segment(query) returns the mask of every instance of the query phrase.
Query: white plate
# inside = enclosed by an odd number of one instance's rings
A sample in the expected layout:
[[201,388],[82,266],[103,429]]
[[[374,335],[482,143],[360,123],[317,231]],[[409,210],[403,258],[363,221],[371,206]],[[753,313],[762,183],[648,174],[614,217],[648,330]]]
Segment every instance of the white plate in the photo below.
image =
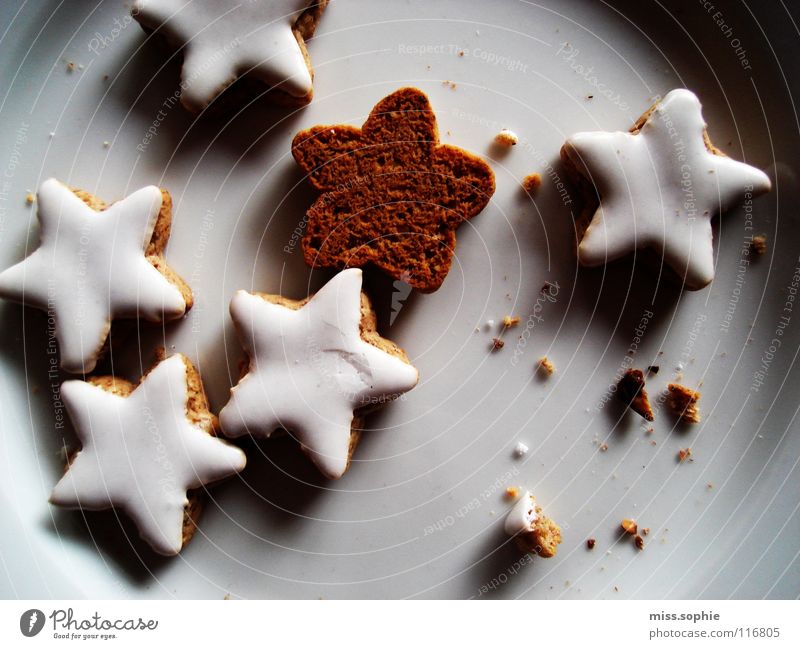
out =
[[[800,311],[792,313],[762,387],[754,391],[753,377],[775,334],[798,258],[797,115],[789,88],[797,86],[797,32],[784,11],[731,6],[719,16],[688,0],[672,11],[631,2],[387,2],[336,0],[326,12],[310,49],[316,71],[315,100],[303,111],[280,111],[260,101],[229,122],[205,117],[195,121],[179,107],[164,104],[177,88],[178,70],[127,16],[124,2],[2,3],[2,98],[0,268],[20,259],[36,242],[35,209],[25,206],[25,194],[51,175],[112,201],[147,183],[163,184],[175,198],[174,230],[167,259],[194,287],[198,303],[185,321],[165,329],[145,325],[114,358],[121,373],[135,379],[158,343],[189,354],[201,368],[214,409],[222,406],[241,356],[226,313],[234,289],[249,288],[301,297],[320,286],[327,274],[307,270],[298,249],[283,251],[314,195],[289,156],[290,138],[301,128],[320,123],[361,123],[376,101],[401,85],[414,84],[430,94],[444,141],[489,156],[493,135],[504,126],[519,132],[522,144],[493,162],[498,188],[491,206],[459,231],[457,260],[441,291],[408,297],[389,326],[394,285],[373,273],[367,285],[376,298],[384,332],[406,348],[423,375],[419,388],[373,417],[346,478],[326,484],[289,439],[247,448],[250,463],[243,476],[216,488],[197,535],[177,559],[157,559],[136,539],[131,547],[111,515],[82,516],[48,507],[47,495],[61,472],[62,431],[56,430],[43,317],[12,304],[0,304],[0,375],[3,596],[12,597],[344,598],[409,597],[645,598],[796,597],[800,591],[797,393]],[[742,209],[731,210],[716,226],[717,279],[699,293],[654,288],[653,275],[626,262],[604,270],[578,270],[572,253],[573,223],[549,171],[567,134],[586,129],[626,129],[657,95],[683,85],[699,93],[713,140],[732,155],[767,169],[775,191],[755,203],[755,232],[766,232],[770,248],[737,279],[740,251],[748,234]],[[634,363],[662,367],[648,389],[657,396],[682,362],[685,383],[702,385],[703,424],[681,430],[662,412],[648,436],[640,419],[603,400],[647,310],[653,310]],[[556,559],[522,561],[501,530],[507,485],[527,485],[562,527],[564,539]],[[516,365],[514,335],[501,353],[490,353],[485,321],[519,313],[526,322],[546,281],[559,283],[556,301],[545,304]],[[620,519],[631,516],[651,530],[642,553],[618,533]],[[543,172],[545,184],[532,202],[518,188],[522,175]],[[536,360],[546,353],[558,367],[554,377],[542,381],[533,374]],[[519,439],[532,449],[521,461],[511,455]],[[694,462],[677,463],[677,451],[690,445]],[[745,49],[750,70],[738,59],[736,47]],[[157,134],[137,150],[158,119]]]

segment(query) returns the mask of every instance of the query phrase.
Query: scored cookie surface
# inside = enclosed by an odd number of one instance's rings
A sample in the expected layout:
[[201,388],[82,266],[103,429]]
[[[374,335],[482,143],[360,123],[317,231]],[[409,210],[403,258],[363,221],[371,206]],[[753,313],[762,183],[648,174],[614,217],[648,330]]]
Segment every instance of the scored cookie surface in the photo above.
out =
[[456,228],[485,208],[495,190],[494,174],[484,160],[457,147],[440,143],[435,115],[425,94],[416,88],[402,88],[380,101],[373,109],[361,129],[346,125],[318,126],[302,131],[295,136],[292,146],[293,156],[314,187],[323,192],[307,212],[307,229],[302,241],[305,262],[312,267],[348,268],[373,264],[397,280],[404,281],[424,293],[439,289],[450,269],[456,244]]

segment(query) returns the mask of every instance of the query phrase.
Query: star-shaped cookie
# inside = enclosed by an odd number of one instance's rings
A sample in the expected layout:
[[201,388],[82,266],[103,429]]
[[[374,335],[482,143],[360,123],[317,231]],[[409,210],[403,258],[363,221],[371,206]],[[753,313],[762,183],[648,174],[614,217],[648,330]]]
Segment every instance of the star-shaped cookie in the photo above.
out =
[[136,0],[131,11],[133,17],[148,31],[158,31],[175,49],[181,49],[183,56],[181,87],[181,103],[192,112],[200,112],[236,80],[242,77],[260,82],[268,88],[279,91],[279,96],[288,104],[301,105],[311,102],[313,72],[304,39],[311,38],[328,0],[163,0]]
[[140,318],[156,322],[180,318],[192,305],[191,289],[166,265],[163,254],[170,233],[171,203],[169,193],[154,186],[148,186],[109,206],[85,192],[74,190],[51,178],[43,183],[38,193],[38,216],[41,226],[40,245],[30,256],[0,274],[0,296],[46,311],[53,321],[63,370],[74,373],[91,373],[106,341],[113,318]]
[[391,276],[423,292],[432,292],[440,287],[450,269],[456,244],[455,229],[464,222],[479,213],[488,203],[495,189],[494,173],[483,160],[456,147],[439,143],[435,115],[425,94],[416,88],[402,88],[378,102],[361,129],[346,125],[317,126],[296,134],[291,153],[314,187],[323,192],[307,212],[307,227],[302,243],[305,262],[312,267],[359,267],[372,263]]
[[589,210],[596,208],[578,246],[579,261],[585,266],[599,266],[641,248],[652,248],[690,289],[701,289],[713,280],[714,270],[711,218],[743,201],[768,191],[771,186],[769,178],[760,170],[727,157],[709,141],[699,99],[689,90],[679,89],[670,92],[639,119],[630,132],[593,132],[579,133],[569,138],[562,149],[562,158],[589,195]]
[[296,301],[272,295],[237,292],[230,305],[231,316],[249,361],[247,372],[231,392],[231,398],[220,414],[220,423],[227,437],[238,437],[248,434],[258,437],[269,437],[277,430],[286,430],[296,437],[304,450],[325,476],[339,479],[347,469],[358,438],[362,414],[415,387],[419,373],[409,362],[403,350],[377,334],[375,315],[366,296],[361,291],[362,275],[360,269],[349,269],[339,273],[314,295],[306,300]]
[[200,509],[200,491],[190,491],[242,471],[247,460],[240,449],[214,437],[216,418],[209,412],[199,375],[186,357],[176,354],[158,363],[136,386],[115,377],[95,377],[88,382],[73,380],[61,384],[61,396],[83,447],[72,457],[66,472],[53,490],[50,500],[55,505],[93,510],[115,507],[124,510],[138,527],[141,536],[156,552],[166,555],[177,554],[193,533]]

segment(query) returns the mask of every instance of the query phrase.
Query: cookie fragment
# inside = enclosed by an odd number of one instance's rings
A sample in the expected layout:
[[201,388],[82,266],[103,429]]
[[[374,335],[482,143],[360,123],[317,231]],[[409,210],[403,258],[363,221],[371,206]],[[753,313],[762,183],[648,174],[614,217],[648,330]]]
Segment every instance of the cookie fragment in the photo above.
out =
[[494,137],[494,142],[500,146],[509,147],[515,146],[518,143],[519,139],[518,135],[512,131],[508,129],[503,129]]
[[552,520],[543,515],[541,507],[537,504],[532,494],[527,490],[519,499],[507,516],[504,527],[506,533],[514,538],[521,551],[536,554],[544,558],[549,558],[556,555],[558,546],[562,540],[560,527]]
[[764,255],[767,251],[767,238],[765,234],[754,235],[753,237],[751,246],[754,251],[759,255]]
[[524,191],[530,194],[535,192],[542,184],[542,176],[538,173],[531,173],[523,178],[521,185]]
[[555,371],[555,367],[551,360],[547,356],[543,356],[538,360],[537,365],[538,370],[542,373],[547,376],[552,375]]
[[676,383],[669,383],[666,403],[672,412],[679,417],[682,422],[690,424],[695,424],[701,421],[698,405],[701,394],[698,392]]
[[641,370],[632,368],[627,370],[618,383],[616,394],[619,399],[635,412],[648,421],[654,421],[654,416],[645,387],[645,383],[643,374]]
[[341,269],[372,264],[395,279],[400,279],[423,292],[433,292],[441,286],[450,269],[456,244],[456,230],[462,223],[478,214],[488,203],[495,190],[494,173],[484,160],[456,147],[440,143],[435,115],[426,95],[416,88],[402,88],[383,99],[374,108],[361,129],[346,125],[316,126],[298,133],[292,142],[292,154],[314,188],[322,192],[307,212],[307,229],[302,241],[304,259],[309,266]]

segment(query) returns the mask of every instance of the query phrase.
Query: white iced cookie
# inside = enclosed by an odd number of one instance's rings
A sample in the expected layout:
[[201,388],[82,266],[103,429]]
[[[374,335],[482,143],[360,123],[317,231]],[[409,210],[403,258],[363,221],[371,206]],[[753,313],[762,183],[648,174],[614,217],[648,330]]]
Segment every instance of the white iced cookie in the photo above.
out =
[[138,527],[141,536],[157,553],[175,556],[192,535],[199,510],[197,491],[187,497],[187,492],[237,473],[245,467],[246,459],[242,450],[213,436],[216,419],[209,411],[196,370],[184,356],[176,354],[158,363],[136,386],[114,377],[93,378],[90,383],[73,379],[62,384],[61,395],[82,446],[53,490],[50,500],[55,505],[93,510],[115,507],[124,510]]
[[538,518],[536,511],[536,502],[532,494],[527,490],[517,501],[507,516],[504,525],[505,532],[510,536],[515,536],[520,533],[533,531],[534,525]]
[[512,508],[505,519],[504,527],[505,533],[514,538],[518,546],[522,551],[535,553],[544,558],[549,558],[557,554],[557,547],[561,542],[561,532],[559,526],[550,519],[543,515],[533,496],[529,491],[525,491]]
[[328,0],[192,0],[136,0],[130,13],[146,29],[156,31],[182,52],[183,60],[181,87],[181,101],[186,108],[194,112],[202,110],[238,78],[246,74],[271,88],[279,89],[299,104],[307,103],[312,97],[312,72],[304,42],[304,38],[310,38]]
[[676,89],[645,113],[630,132],[583,132],[569,138],[562,149],[562,159],[580,175],[596,201],[598,193],[600,202],[579,244],[578,255],[580,263],[587,266],[602,265],[641,248],[652,248],[682,278],[689,289],[700,289],[710,283],[714,275],[711,217],[741,203],[743,199],[767,192],[771,186],[769,178],[760,170],[727,157],[710,143],[698,98],[688,90]]
[[171,200],[168,193],[154,186],[148,186],[109,206],[87,193],[71,189],[57,180],[51,179],[44,182],[38,192],[38,216],[41,228],[40,245],[30,256],[0,274],[0,296],[46,311],[53,321],[59,348],[61,367],[70,373],[87,373],[92,371],[103,348],[114,318],[138,318],[158,322],[182,317],[191,304],[191,290],[166,264],[162,255],[169,236],[171,213]]
[[375,316],[367,298],[361,291],[362,273],[360,269],[348,269],[339,273],[314,295],[301,302],[275,296],[238,291],[230,303],[230,311],[239,339],[250,361],[247,373],[231,391],[231,398],[219,415],[224,434],[232,438],[250,434],[256,437],[269,437],[277,430],[286,430],[298,439],[302,448],[326,477],[339,479],[347,469],[358,438],[360,415],[367,409],[386,402],[414,387],[418,380],[418,372],[409,362],[403,350],[377,334]]

